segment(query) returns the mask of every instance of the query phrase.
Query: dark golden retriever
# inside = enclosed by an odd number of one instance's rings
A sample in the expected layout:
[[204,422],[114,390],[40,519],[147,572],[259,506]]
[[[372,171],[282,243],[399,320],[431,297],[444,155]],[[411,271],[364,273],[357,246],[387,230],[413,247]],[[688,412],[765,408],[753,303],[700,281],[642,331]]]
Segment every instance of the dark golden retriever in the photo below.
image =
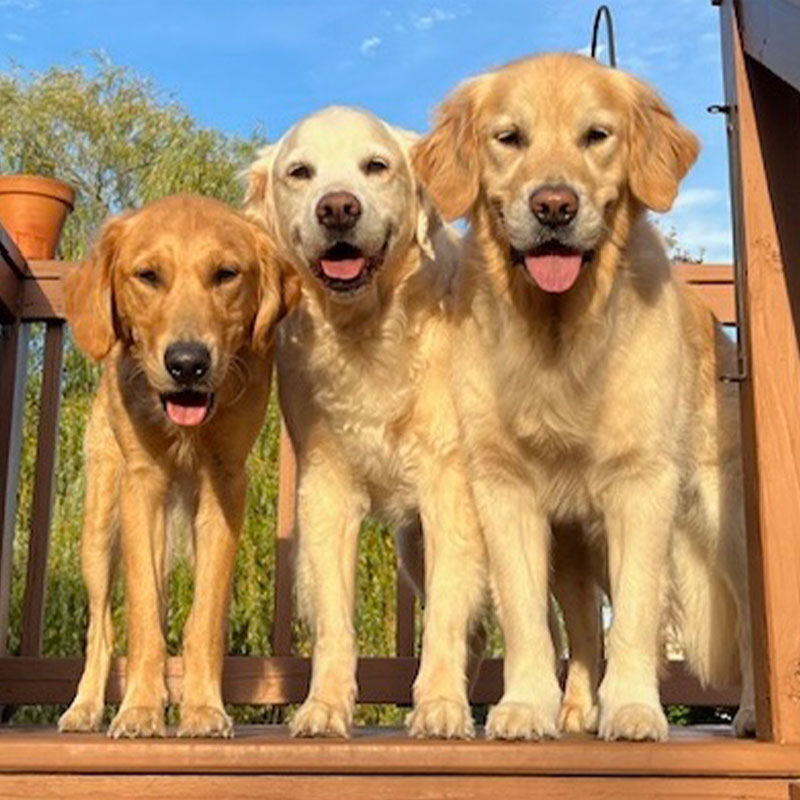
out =
[[113,640],[109,601],[115,553],[120,542],[126,589],[128,632],[127,683],[123,702],[108,732],[112,737],[164,736],[164,708],[166,700],[164,627],[170,531],[182,524],[191,530],[195,562],[195,595],[184,638],[184,667],[179,736],[230,736],[233,730],[221,698],[221,674],[234,555],[243,520],[246,484],[245,461],[261,425],[269,396],[274,327],[286,307],[282,277],[265,232],[220,202],[196,196],[172,196],[108,221],[90,257],[66,285],[67,317],[79,347],[105,365],[86,434],[87,487],[82,544],[82,568],[88,592],[90,617],[85,667],[76,698],[58,723],[61,731],[95,731],[101,722]]

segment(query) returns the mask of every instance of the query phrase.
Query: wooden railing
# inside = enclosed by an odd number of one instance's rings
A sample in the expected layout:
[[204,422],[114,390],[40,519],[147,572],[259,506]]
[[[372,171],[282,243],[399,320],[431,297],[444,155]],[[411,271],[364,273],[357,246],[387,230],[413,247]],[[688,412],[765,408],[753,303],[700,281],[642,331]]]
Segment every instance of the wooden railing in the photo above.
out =
[[[0,229],[0,313],[4,327],[0,355],[0,520],[2,524],[2,547],[0,551],[0,656],[0,704],[67,703],[72,699],[82,667],[82,658],[47,658],[42,654],[42,632],[47,583],[47,570],[64,336],[63,277],[78,265],[57,261],[26,261],[8,237]],[[293,655],[291,630],[293,621],[291,543],[294,520],[295,465],[289,438],[282,428],[280,445],[275,603],[271,657],[229,657],[224,669],[224,697],[228,703],[282,704],[302,701],[309,679],[309,660]],[[27,328],[33,321],[46,323],[36,457],[20,655],[6,656],[14,529],[18,511],[15,506],[27,364]],[[358,675],[361,702],[409,704],[416,668],[414,594],[398,570],[395,652],[386,656],[360,659]],[[721,320],[731,324],[736,319],[731,266],[678,264],[675,269],[682,278],[697,286]],[[706,692],[676,663],[663,687],[664,702],[704,705],[736,704],[737,691]],[[471,700],[479,704],[498,700],[502,686],[502,661],[488,658],[484,663]],[[108,689],[109,701],[119,701],[123,689],[125,661],[118,658],[112,669]],[[180,698],[181,659],[168,659],[167,682],[172,699]]]

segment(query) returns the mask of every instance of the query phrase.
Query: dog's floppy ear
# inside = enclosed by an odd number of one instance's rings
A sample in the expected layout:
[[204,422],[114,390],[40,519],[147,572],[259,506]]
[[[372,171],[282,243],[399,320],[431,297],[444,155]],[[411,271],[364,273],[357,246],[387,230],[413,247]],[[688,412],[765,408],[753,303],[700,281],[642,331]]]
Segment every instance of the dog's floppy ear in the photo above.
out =
[[270,226],[272,222],[270,181],[272,168],[278,144],[266,145],[259,151],[258,158],[244,171],[245,185],[244,209],[246,216],[262,225]]
[[398,141],[409,164],[414,181],[417,206],[415,230],[415,239],[425,255],[433,260],[435,255],[432,237],[442,224],[442,218],[423,185],[418,178],[411,162],[411,150],[421,139],[420,135],[413,131],[388,125],[387,126]]
[[78,346],[93,359],[100,360],[107,355],[118,338],[114,309],[112,273],[119,243],[129,214],[110,219],[104,226],[89,256],[78,269],[65,279],[65,293],[66,317]]
[[655,91],[639,80],[626,76],[632,93],[632,116],[630,129],[629,158],[629,185],[634,196],[653,211],[664,212],[671,208],[677,193],[679,184],[697,157],[700,147],[696,136],[678,122],[671,111]]
[[262,356],[267,354],[272,346],[277,325],[284,316],[298,304],[300,297],[300,277],[291,266],[279,259],[276,248],[266,231],[259,225],[251,222],[256,242],[260,270],[259,287],[259,305],[253,327],[252,338],[252,349]]
[[453,220],[466,214],[477,199],[480,185],[480,169],[478,154],[477,132],[475,128],[475,109],[479,88],[479,79],[474,79],[461,85],[443,102],[436,112],[434,128],[412,147],[411,156],[413,168],[429,193],[434,203],[446,220]]

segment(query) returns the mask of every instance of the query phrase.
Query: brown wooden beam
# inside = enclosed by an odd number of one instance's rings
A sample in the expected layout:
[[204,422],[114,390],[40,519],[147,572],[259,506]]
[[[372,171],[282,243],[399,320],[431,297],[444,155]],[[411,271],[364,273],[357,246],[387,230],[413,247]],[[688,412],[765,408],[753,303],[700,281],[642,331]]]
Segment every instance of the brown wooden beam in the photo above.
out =
[[39,421],[28,553],[27,574],[23,602],[21,653],[25,656],[37,656],[41,654],[46,593],[46,585],[58,434],[58,422],[61,392],[64,322],[49,322],[46,328],[43,363],[43,373],[39,409]]
[[[473,798],[490,796],[471,792],[472,783],[448,787],[444,776],[496,777],[555,776],[575,785],[574,794],[531,793],[529,798],[644,798],[741,799],[789,798],[786,781],[800,777],[800,747],[734,739],[720,729],[702,730],[671,728],[668,742],[604,742],[587,736],[537,742],[443,741],[412,739],[398,729],[357,728],[353,739],[292,739],[284,726],[241,726],[232,740],[191,739],[113,740],[101,734],[57,734],[53,728],[0,729],[0,773],[110,774],[118,781],[120,775],[186,774],[219,775],[230,781],[232,775],[317,775],[329,782],[320,784],[318,797],[368,797]],[[425,792],[388,795],[377,785],[363,795],[341,790],[342,784],[332,777],[346,775],[399,776],[434,775],[440,783],[426,786]],[[604,791],[601,783],[586,783],[600,776],[631,779],[638,792],[618,793],[622,781]],[[696,782],[691,793],[672,791],[670,778],[689,778]],[[233,798],[233,785],[215,785],[218,794],[194,794],[190,797]],[[750,785],[719,787],[715,779],[750,779]],[[105,786],[106,791],[86,793],[85,798],[117,797],[113,784]],[[245,797],[276,797],[298,800],[311,794],[252,794]],[[141,796],[164,799],[176,796],[167,792],[156,794],[144,783]],[[775,794],[763,779],[783,778],[782,794]],[[52,793],[27,794],[25,800],[40,797],[64,797],[57,786]],[[503,793],[503,782],[497,782],[493,798],[522,797]]]
[[741,383],[743,448],[753,630],[754,634],[758,737],[788,743],[800,743],[800,501],[800,232],[800,95],[768,69],[743,52],[733,0],[724,0],[721,13],[726,102],[731,107],[731,174],[736,252],[744,273],[742,342],[748,355],[749,379]]
[[[226,657],[223,682],[223,694],[226,702],[237,704],[285,704],[302,702],[307,692],[310,673],[310,659],[298,657],[253,657]],[[81,658],[46,658],[0,657],[0,704],[69,703],[73,698],[83,666]],[[410,704],[411,686],[418,668],[418,659],[409,657],[359,658],[358,667],[359,701],[366,703],[389,703]],[[662,701],[666,704],[721,706],[738,704],[738,689],[706,690],[685,669],[682,662],[670,662],[668,675],[662,685]],[[479,676],[471,696],[471,703],[496,703],[502,693],[502,660],[487,659],[482,663]],[[168,658],[166,676],[171,702],[179,702],[182,677],[182,660],[178,657]],[[107,696],[109,702],[119,702],[124,688],[125,659],[115,659],[110,675]]]
[[737,0],[737,7],[744,53],[763,65],[797,91],[800,91],[800,2],[796,0]]
[[11,324],[18,320],[20,315],[20,303],[23,280],[8,265],[0,262],[0,324]]
[[0,329],[0,655],[5,654],[9,616],[14,539],[16,519],[17,497],[25,390],[27,375],[28,337],[28,326],[16,323]]

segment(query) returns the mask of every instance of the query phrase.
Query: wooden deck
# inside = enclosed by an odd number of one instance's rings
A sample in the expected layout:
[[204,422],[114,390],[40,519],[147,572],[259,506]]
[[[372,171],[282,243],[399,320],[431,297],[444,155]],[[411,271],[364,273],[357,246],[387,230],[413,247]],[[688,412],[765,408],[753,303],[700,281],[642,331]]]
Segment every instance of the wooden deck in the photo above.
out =
[[733,739],[727,731],[716,728],[673,729],[667,743],[606,743],[584,736],[544,742],[424,741],[410,739],[397,729],[359,729],[351,740],[292,740],[283,726],[250,726],[236,729],[236,738],[226,741],[176,739],[116,741],[101,735],[61,735],[49,728],[7,729],[0,731],[0,797],[116,797],[278,798],[371,796],[376,798],[439,797],[477,798],[577,798],[586,796],[616,798],[717,797],[788,798],[791,782],[800,780],[800,747]]
[[[800,0],[711,0],[721,10],[726,119],[730,146],[736,265],[676,265],[677,275],[695,286],[723,323],[739,325],[740,370],[727,378],[741,385],[746,496],[760,741],[740,741],[718,728],[673,729],[667,743],[605,743],[586,736],[536,743],[415,741],[397,729],[362,729],[350,740],[291,740],[283,727],[241,727],[233,741],[183,740],[112,741],[101,735],[59,735],[51,728],[0,728],[0,798],[253,798],[441,798],[512,800],[519,798],[773,798],[800,800],[800,399],[800,149]],[[63,334],[63,276],[73,266],[57,261],[27,261],[0,227],[0,704],[65,703],[72,697],[82,661],[45,657],[42,646],[42,612],[45,600]],[[291,538],[293,521],[294,463],[286,435],[282,436],[275,609],[272,656],[227,659],[224,683],[225,700],[235,703],[295,703],[306,693],[309,664],[292,650]],[[17,507],[17,484],[30,322],[46,322],[35,491],[32,504],[21,652],[12,656],[5,652]],[[416,666],[414,597],[398,574],[396,652],[358,663],[362,702],[407,703]],[[675,664],[662,687],[662,700],[698,705],[730,703],[737,693],[705,691]],[[501,663],[487,659],[472,699],[492,703],[501,692]],[[166,675],[172,701],[180,698],[181,661],[170,658]],[[108,700],[119,699],[124,683],[124,659],[118,659],[112,668]]]

